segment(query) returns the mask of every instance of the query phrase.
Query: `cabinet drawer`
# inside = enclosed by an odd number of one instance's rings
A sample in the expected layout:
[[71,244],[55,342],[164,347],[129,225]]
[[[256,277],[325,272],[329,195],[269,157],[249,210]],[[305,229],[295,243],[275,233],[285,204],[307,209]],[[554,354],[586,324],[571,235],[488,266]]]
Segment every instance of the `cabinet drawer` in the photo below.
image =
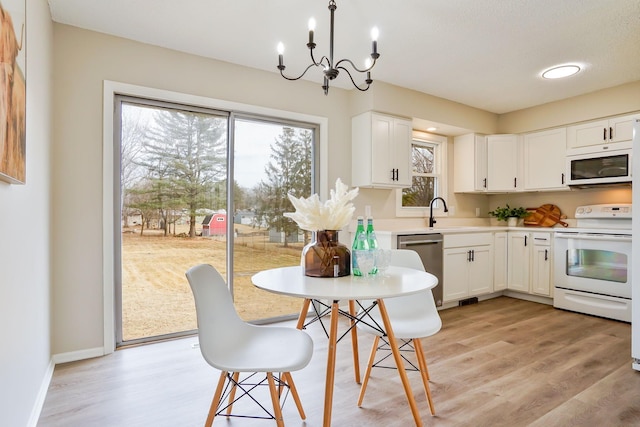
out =
[[468,246],[491,245],[493,242],[493,233],[471,233],[467,234],[444,234],[444,248],[464,247]]
[[534,245],[543,246],[550,246],[551,244],[551,235],[550,233],[538,232],[533,232],[532,235],[532,240]]

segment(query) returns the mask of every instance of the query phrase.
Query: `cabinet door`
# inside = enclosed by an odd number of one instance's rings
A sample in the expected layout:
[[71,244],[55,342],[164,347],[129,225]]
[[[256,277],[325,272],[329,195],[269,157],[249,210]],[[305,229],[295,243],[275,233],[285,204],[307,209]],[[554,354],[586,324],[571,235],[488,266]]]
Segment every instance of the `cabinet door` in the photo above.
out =
[[633,136],[633,124],[635,119],[640,119],[640,114],[634,114],[636,115],[631,115],[612,118],[609,120],[610,142],[617,142],[628,141],[632,140]]
[[485,246],[478,246],[471,248],[472,252],[472,260],[469,264],[468,281],[469,279],[469,295],[472,296],[484,294],[492,292],[494,290],[493,285],[493,253],[491,245]]
[[608,130],[607,130],[609,122],[605,119],[567,127],[567,148],[571,149],[607,143],[608,139]]
[[487,183],[488,191],[509,192],[518,191],[521,185],[520,180],[520,168],[521,164],[520,145],[520,138],[516,135],[508,135],[491,135],[487,137],[488,167],[488,181]]
[[487,189],[487,144],[485,136],[476,134],[467,134],[454,138],[454,192],[485,192]]
[[509,232],[508,237],[509,241],[508,246],[508,281],[507,288],[513,290],[524,292],[529,292],[529,282],[530,246],[531,242],[528,233],[524,232]]
[[469,297],[468,284],[468,274],[470,258],[470,248],[452,248],[443,250],[443,274],[444,278],[443,301],[445,302],[463,299]]
[[391,148],[393,146],[394,130],[394,121],[392,117],[377,115],[372,115],[372,120],[371,124],[372,128],[371,155],[371,178],[372,184],[378,183],[381,184],[391,184],[395,175],[393,164]]
[[507,274],[507,261],[508,257],[507,253],[508,243],[508,232],[496,232],[494,238],[494,282],[493,287],[494,291],[503,290],[507,288],[508,279]]
[[389,148],[390,152],[390,156],[393,160],[392,169],[396,169],[396,175],[393,184],[404,188],[411,187],[412,183],[411,174],[412,165],[411,152],[412,130],[413,130],[412,122],[404,119],[396,118],[393,123],[393,139]]
[[532,270],[532,281],[531,288],[533,293],[547,296],[551,296],[551,255],[549,246],[534,245],[533,249]]
[[524,158],[524,190],[564,190],[570,188],[565,185],[566,149],[566,128],[561,128],[546,131],[531,133],[524,136],[523,144]]

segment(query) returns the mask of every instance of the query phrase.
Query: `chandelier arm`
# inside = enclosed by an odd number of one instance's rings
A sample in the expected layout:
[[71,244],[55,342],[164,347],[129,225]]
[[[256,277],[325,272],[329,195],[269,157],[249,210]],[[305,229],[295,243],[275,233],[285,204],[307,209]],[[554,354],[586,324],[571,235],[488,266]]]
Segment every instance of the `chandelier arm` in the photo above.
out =
[[338,68],[345,69],[344,66],[341,66],[342,63],[345,62],[349,63],[354,70],[361,73],[364,73],[369,71],[375,66],[377,57],[372,60],[372,65],[367,68],[363,69],[359,69],[351,60],[345,58],[337,62],[335,68]]
[[293,81],[301,79],[311,67],[317,67],[322,65],[319,62],[318,64],[312,63],[297,77],[291,77],[287,76],[283,73],[284,69],[280,69],[280,72],[281,76],[287,80]]
[[343,66],[340,66],[335,68],[340,69],[346,72],[346,73],[349,77],[352,83],[355,88],[361,91],[367,91],[369,88],[372,81],[370,82],[364,82],[366,83],[366,87],[365,88],[361,88],[354,80],[351,74],[348,69]]

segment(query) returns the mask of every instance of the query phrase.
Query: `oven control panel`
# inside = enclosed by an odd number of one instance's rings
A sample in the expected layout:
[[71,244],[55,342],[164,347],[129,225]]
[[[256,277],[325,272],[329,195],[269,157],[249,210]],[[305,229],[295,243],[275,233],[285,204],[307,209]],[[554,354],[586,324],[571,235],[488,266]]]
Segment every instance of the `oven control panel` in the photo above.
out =
[[575,215],[576,219],[605,219],[609,218],[632,219],[632,204],[599,204],[597,205],[589,205],[577,207]]

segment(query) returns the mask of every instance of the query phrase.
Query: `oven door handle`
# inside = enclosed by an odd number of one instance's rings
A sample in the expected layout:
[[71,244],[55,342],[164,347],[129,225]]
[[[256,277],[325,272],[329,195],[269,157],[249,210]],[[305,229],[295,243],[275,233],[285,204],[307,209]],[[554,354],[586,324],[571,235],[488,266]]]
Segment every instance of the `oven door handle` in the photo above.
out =
[[602,241],[625,242],[631,242],[633,237],[625,235],[613,235],[591,234],[572,234],[556,233],[555,238],[572,239],[579,240]]

